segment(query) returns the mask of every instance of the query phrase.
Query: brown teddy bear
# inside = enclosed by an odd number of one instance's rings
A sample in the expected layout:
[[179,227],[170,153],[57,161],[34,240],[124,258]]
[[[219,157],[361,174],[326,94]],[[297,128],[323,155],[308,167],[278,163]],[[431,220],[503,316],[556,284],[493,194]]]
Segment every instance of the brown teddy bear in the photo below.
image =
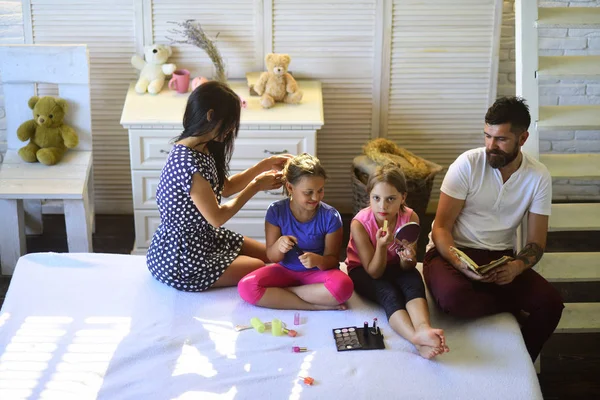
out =
[[288,54],[278,54],[270,53],[264,58],[267,66],[267,71],[263,72],[254,86],[254,90],[261,98],[261,105],[265,108],[271,108],[277,102],[283,102],[291,104],[299,104],[302,98],[303,92],[298,87],[297,83],[290,73],[288,73],[288,69],[291,59]]
[[63,99],[46,96],[41,98],[34,96],[28,100],[28,105],[33,111],[34,119],[27,121],[20,125],[17,131],[18,138],[22,141],[30,140],[28,144],[20,149],[18,153],[23,160],[27,162],[34,162],[38,161],[46,165],[53,165],[59,162],[63,157],[67,149],[76,147],[78,143],[78,136],[73,128],[63,123],[65,115],[68,109],[67,102]]

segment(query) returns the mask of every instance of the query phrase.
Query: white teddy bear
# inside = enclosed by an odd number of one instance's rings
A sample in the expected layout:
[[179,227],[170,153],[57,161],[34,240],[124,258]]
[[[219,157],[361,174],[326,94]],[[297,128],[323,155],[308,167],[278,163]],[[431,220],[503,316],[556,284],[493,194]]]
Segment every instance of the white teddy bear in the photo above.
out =
[[160,92],[164,84],[165,76],[170,75],[176,70],[176,64],[166,64],[167,59],[172,55],[172,50],[170,46],[158,44],[152,45],[144,47],[145,62],[140,56],[136,55],[132,56],[131,63],[135,68],[141,71],[140,76],[135,86],[136,92],[140,94],[147,92],[152,94],[156,94]]

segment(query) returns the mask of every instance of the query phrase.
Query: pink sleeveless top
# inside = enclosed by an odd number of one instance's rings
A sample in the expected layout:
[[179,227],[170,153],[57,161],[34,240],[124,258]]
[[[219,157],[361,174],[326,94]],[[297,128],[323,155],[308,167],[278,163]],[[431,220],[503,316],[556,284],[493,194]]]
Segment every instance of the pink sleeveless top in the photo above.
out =
[[[374,249],[376,248],[376,233],[379,228],[377,224],[376,219],[370,207],[367,207],[358,212],[356,216],[352,219],[359,221],[363,226],[367,232]],[[348,271],[358,266],[362,266],[352,234],[351,234],[347,249],[347,257],[345,261]],[[405,211],[398,213],[396,225],[395,229],[409,222],[413,211],[411,208],[405,206]],[[387,265],[396,264],[400,262],[399,257],[395,251],[387,249]]]

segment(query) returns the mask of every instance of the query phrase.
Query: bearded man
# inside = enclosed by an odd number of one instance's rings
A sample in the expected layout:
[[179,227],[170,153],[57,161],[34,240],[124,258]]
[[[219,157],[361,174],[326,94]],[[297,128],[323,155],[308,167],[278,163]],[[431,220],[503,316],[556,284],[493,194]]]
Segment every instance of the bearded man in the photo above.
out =
[[[531,120],[528,107],[523,98],[505,97],[497,100],[488,110],[485,116],[484,135],[485,147],[466,151],[451,164],[442,184],[440,198],[424,262],[424,278],[438,306],[446,313],[465,318],[474,318],[502,312],[512,312],[520,323],[524,341],[532,360],[536,359],[546,341],[558,325],[564,306],[559,292],[532,268],[542,257],[546,242],[552,195],[551,176],[544,165],[521,150],[529,135],[528,130]],[[458,248],[480,266],[506,255],[514,258],[511,261],[482,275],[473,272],[451,247]],[[514,250],[516,230],[525,216],[527,224],[526,245],[517,255]]]

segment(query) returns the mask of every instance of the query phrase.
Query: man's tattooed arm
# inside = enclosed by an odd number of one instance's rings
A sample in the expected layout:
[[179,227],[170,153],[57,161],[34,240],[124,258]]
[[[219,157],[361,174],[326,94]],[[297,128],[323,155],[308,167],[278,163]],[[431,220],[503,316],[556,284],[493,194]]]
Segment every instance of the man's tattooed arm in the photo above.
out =
[[538,244],[534,243],[528,243],[518,254],[516,259],[524,262],[525,268],[530,268],[537,264],[542,257],[544,251]]

